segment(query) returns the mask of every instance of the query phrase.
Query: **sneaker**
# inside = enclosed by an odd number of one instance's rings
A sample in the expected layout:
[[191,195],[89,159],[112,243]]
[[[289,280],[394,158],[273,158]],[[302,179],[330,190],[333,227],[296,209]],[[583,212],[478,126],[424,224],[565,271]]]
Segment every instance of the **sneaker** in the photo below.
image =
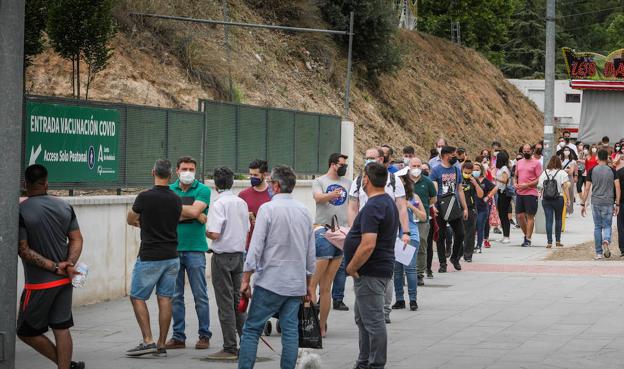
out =
[[200,338],[196,344],[194,348],[199,350],[208,349],[210,346],[210,339],[206,337],[200,337]]
[[502,244],[509,244],[511,242],[509,238],[508,237],[504,237],[501,241]]
[[134,348],[127,351],[126,350],[126,355],[130,357],[136,357],[148,354],[153,354],[159,352],[155,343],[146,344],[142,341],[139,345]]
[[498,228],[494,228],[492,232],[495,234],[500,234],[502,233],[500,229]]
[[475,253],[481,254],[482,252],[482,247],[480,246],[475,248]]
[[491,248],[491,244],[489,240],[484,240],[484,247],[487,248]]
[[594,258],[594,260],[599,260],[603,258],[604,257],[600,254],[596,254]]
[[607,241],[603,241],[603,245],[602,243],[603,249],[603,253],[605,258],[610,258],[611,254],[609,247],[609,242]]
[[552,243],[548,243],[546,246],[547,250],[548,249],[552,248]]
[[158,357],[168,357],[166,348],[158,348],[156,353],[153,354],[153,356]]
[[385,316],[385,323],[387,324],[391,324],[391,320],[389,316]]
[[442,265],[441,264],[438,270],[438,273],[446,273],[447,271],[447,265],[445,264]]
[[424,280],[424,276],[420,275],[418,276],[417,277],[417,285],[419,286],[423,286],[425,285]]
[[522,242],[521,247],[529,247],[530,245],[530,240],[529,242],[526,238],[523,243]]
[[434,278],[432,270],[427,270],[426,273],[427,278],[430,279]]
[[171,338],[170,340],[166,342],[165,347],[167,349],[183,349],[186,347],[184,341],[176,340],[178,339]]
[[405,301],[396,301],[394,305],[391,306],[392,310],[394,310],[405,309],[406,305],[405,306]]
[[557,241],[556,243],[556,247],[563,247],[564,246],[561,242]]
[[458,271],[461,271],[461,266],[459,262],[460,261],[452,261],[452,264],[454,268]]
[[416,311],[418,309],[418,305],[416,301],[415,300],[411,300],[410,303],[410,311]]
[[464,258],[465,262],[470,263],[472,262],[472,259],[471,258],[465,259],[467,258]]
[[514,220],[512,219],[509,220],[510,224],[510,225],[515,226],[516,226],[516,224]]
[[347,305],[346,306],[342,300],[334,300],[333,303],[333,308],[334,310],[345,311],[349,311],[349,307]]
[[85,369],[85,363],[81,361],[77,362],[72,361],[70,365],[70,369]]
[[206,359],[211,360],[231,360],[233,361],[238,359],[238,353],[234,353],[223,350],[221,350],[221,351],[211,354],[206,357]]

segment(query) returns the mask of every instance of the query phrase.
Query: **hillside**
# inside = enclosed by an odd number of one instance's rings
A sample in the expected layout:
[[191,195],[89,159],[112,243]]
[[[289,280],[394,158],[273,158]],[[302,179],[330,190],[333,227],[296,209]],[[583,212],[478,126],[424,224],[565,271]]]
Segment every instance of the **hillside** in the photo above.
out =
[[[220,6],[214,2],[177,2],[161,0],[123,2],[115,12],[120,31],[113,42],[115,50],[109,67],[95,79],[90,94],[91,99],[190,109],[197,109],[197,98],[224,99],[228,96],[227,77],[231,72],[236,99],[245,103],[314,111],[342,115],[346,54],[330,36],[284,33],[265,30],[230,29],[231,60],[228,64],[222,26],[189,25],[165,21],[135,21],[126,15],[132,10],[218,19],[222,18]],[[493,139],[501,140],[506,147],[516,148],[523,141],[536,142],[541,135],[543,117],[536,107],[509,83],[498,70],[477,52],[429,35],[413,32],[399,32],[404,51],[403,66],[396,74],[382,77],[378,86],[374,87],[362,78],[363,74],[356,65],[352,87],[351,119],[356,125],[356,153],[374,144],[387,143],[399,148],[412,143],[421,155],[428,151],[437,136],[444,136],[453,144],[466,147],[473,153],[490,144]],[[251,0],[232,0],[229,11],[233,20],[261,23],[285,24],[306,27],[327,27],[312,0],[299,0],[275,9],[262,9],[262,2]],[[65,96],[70,93],[70,63],[61,59],[49,49],[36,58],[27,72],[27,92],[33,94]]]

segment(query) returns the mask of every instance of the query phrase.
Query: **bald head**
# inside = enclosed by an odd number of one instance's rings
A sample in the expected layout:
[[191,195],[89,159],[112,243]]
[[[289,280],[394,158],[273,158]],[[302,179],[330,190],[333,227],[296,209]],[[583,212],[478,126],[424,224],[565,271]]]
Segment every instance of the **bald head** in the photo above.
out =
[[422,160],[420,158],[416,157],[412,158],[411,157],[409,164],[410,169],[417,168],[421,168],[422,164]]

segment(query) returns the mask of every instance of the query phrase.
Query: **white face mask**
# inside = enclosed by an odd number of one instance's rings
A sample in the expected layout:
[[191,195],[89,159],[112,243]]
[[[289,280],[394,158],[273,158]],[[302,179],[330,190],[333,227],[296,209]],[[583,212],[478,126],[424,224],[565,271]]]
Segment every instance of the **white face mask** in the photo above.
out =
[[411,175],[416,178],[417,178],[422,174],[422,170],[419,168],[412,168],[414,169],[410,169],[410,175]]
[[412,158],[409,158],[405,157],[403,161],[404,165],[407,165],[405,166],[409,165],[409,163],[411,159]]
[[585,155],[588,155],[589,154],[589,150],[585,149],[583,151]]
[[441,155],[441,147],[437,147],[436,149],[439,155],[440,153]]
[[189,185],[193,183],[195,179],[195,173],[190,171],[183,171],[179,173],[179,178],[180,182],[186,185]]

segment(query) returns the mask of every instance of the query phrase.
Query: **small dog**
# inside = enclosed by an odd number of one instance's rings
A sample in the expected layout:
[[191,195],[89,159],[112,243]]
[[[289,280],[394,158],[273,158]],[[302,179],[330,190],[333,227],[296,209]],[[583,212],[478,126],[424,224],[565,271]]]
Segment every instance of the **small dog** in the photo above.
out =
[[296,369],[321,369],[321,360],[320,355],[313,352],[315,350],[307,349],[301,349],[301,347],[298,351],[298,357]]

